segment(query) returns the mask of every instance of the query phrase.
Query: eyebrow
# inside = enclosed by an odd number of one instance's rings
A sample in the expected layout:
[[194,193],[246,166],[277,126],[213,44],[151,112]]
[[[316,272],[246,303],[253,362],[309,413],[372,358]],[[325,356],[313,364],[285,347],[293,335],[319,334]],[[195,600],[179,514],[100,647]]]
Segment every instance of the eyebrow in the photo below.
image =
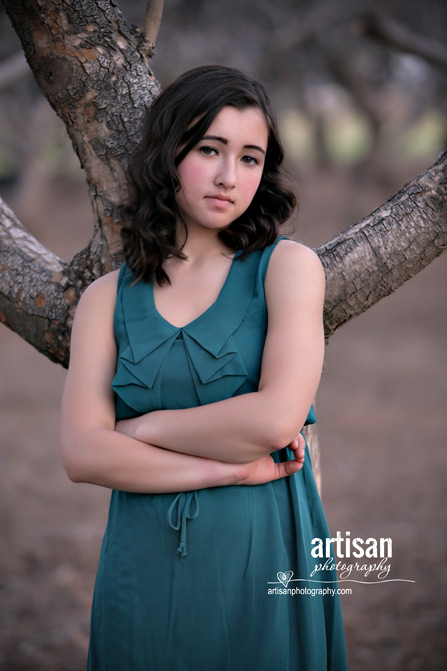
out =
[[[208,135],[201,137],[201,140],[212,140],[220,142],[225,145],[229,144],[228,143],[228,140],[222,137],[209,135]],[[260,152],[264,155],[266,154],[265,150],[261,147],[257,145],[253,145],[249,144],[248,145],[244,145],[244,149],[252,149],[256,150]]]

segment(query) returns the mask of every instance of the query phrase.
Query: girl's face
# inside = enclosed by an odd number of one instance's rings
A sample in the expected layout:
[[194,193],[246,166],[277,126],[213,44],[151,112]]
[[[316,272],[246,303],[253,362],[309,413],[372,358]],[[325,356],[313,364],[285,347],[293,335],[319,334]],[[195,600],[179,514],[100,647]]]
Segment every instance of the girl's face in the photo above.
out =
[[177,168],[180,185],[176,198],[182,217],[189,231],[193,228],[203,228],[217,231],[228,226],[248,208],[257,190],[262,176],[268,140],[268,129],[264,114],[258,108],[250,107],[240,110],[227,105],[217,115],[204,136],[179,164]]

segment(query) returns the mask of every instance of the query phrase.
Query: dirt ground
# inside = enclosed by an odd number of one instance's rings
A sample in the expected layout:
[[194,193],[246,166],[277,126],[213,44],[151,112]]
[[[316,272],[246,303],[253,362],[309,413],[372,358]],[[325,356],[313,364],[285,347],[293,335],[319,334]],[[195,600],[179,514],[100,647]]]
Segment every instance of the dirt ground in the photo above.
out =
[[[352,537],[392,538],[391,577],[412,581],[368,585],[347,582],[353,593],[342,597],[351,671],[440,671],[446,667],[446,555],[445,454],[446,420],[445,304],[443,290],[446,278],[444,259],[435,262],[398,291],[333,335],[327,348],[325,368],[317,399],[317,414],[322,457],[323,499],[331,533],[350,531]],[[65,373],[2,325],[0,329],[0,402],[1,414],[0,489],[1,553],[0,668],[6,671],[80,671],[85,668],[88,644],[90,606],[102,535],[106,521],[109,490],[69,482],[60,463],[58,440],[58,410]],[[303,175],[301,221],[298,238],[311,246],[319,245],[381,203],[423,166],[408,166],[385,184],[355,182],[344,172]],[[67,259],[89,239],[92,218],[83,185],[68,189],[66,184],[41,182],[32,193],[21,191],[5,197],[37,238]]]

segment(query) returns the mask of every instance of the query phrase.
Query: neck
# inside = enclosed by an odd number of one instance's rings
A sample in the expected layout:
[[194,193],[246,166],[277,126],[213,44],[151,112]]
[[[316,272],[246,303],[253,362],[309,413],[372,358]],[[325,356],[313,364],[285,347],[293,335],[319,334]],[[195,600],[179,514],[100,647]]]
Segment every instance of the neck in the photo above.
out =
[[188,258],[188,261],[192,263],[210,257],[223,254],[232,254],[233,251],[226,247],[220,240],[218,236],[218,232],[214,230],[201,229],[199,230],[188,228],[187,237],[184,226],[181,224],[177,224],[176,239],[177,245]]

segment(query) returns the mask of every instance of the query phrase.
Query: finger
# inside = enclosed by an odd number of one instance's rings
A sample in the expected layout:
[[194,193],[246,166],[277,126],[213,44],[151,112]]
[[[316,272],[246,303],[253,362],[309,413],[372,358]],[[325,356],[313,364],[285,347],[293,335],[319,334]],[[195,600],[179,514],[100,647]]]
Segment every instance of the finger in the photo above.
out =
[[305,452],[299,448],[297,448],[293,450],[294,459],[300,462],[303,462],[305,458]]
[[304,449],[306,444],[305,440],[302,434],[300,433],[291,441],[290,446],[291,447],[295,448],[299,447]]
[[305,458],[305,448],[306,444],[304,439],[300,434],[300,436],[296,438],[293,442],[294,444],[296,441],[296,447],[292,446],[291,448],[294,453],[294,458],[302,462]]
[[298,440],[298,452],[300,456],[304,461],[305,453],[306,443],[304,438],[301,433],[300,435],[299,433]]
[[303,464],[295,460],[291,460],[277,464],[276,463],[277,469],[277,475],[276,473],[278,479],[292,475],[299,471],[303,466]]
[[303,463],[299,461],[295,460],[289,460],[291,461],[283,462],[284,472],[285,476],[289,476],[294,474],[301,470],[303,466]]

